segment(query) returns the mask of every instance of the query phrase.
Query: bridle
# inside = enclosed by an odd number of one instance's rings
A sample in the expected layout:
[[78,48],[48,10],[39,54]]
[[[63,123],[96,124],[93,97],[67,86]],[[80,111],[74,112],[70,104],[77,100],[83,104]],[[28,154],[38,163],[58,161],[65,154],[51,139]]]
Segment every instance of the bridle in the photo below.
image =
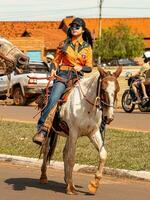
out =
[[[6,57],[4,54],[0,53],[0,59],[2,62],[6,62],[5,61],[13,64],[14,66],[14,61],[11,59]],[[8,55],[8,54],[7,53],[7,55]]]
[[[14,70],[16,68],[14,67],[18,64],[16,63],[15,62],[15,61],[9,58],[8,57],[8,56],[10,53],[11,52],[15,49],[17,49],[16,45],[15,47],[14,45],[5,55],[2,53],[0,53],[0,62],[4,64],[5,68],[7,63],[7,65],[11,65]],[[8,68],[7,72],[9,75],[10,72]]]
[[11,59],[7,57],[10,53],[10,52],[18,47],[14,46],[6,53],[8,54],[4,55],[3,53],[0,53],[0,61],[5,64],[7,62],[13,65],[14,66],[15,66],[15,62]]
[[14,49],[18,49],[16,48],[18,47],[14,46],[7,52],[6,56],[8,56],[12,50],[13,51]]
[[[114,109],[114,105],[112,105],[108,103],[102,99],[102,93],[101,91],[102,81],[104,81],[104,80],[107,76],[103,78],[101,78],[100,74],[97,81],[97,85],[96,96],[95,101],[93,102],[87,98],[87,97],[84,93],[81,86],[79,80],[78,82],[80,90],[83,96],[88,103],[94,107],[99,108],[97,109],[102,110],[104,106],[107,107],[113,107]],[[89,89],[91,86],[90,84]]]
[[[101,100],[99,101],[101,101],[101,105],[107,107],[108,107],[112,108],[110,107],[114,108],[115,98],[116,100],[116,91],[115,93],[113,105],[109,103],[108,103],[106,99],[104,100],[103,101],[102,94],[103,96],[105,92],[102,88],[102,81],[103,81],[109,76],[107,76],[101,79],[101,83],[98,89],[96,90],[98,90],[98,94],[99,94]],[[112,76],[111,73],[110,76]]]

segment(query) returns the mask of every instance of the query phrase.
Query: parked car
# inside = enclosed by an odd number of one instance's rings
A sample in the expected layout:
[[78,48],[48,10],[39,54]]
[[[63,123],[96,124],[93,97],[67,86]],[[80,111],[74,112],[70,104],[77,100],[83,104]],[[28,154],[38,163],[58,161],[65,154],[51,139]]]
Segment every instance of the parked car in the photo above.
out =
[[117,65],[126,66],[137,66],[138,65],[133,59],[123,58],[121,59],[114,59],[107,63],[108,66],[119,66]]
[[46,78],[51,75],[50,74],[49,69],[47,63],[43,62],[30,62],[26,69],[24,70],[20,73],[18,73],[15,71],[12,72],[9,79],[7,75],[1,75],[0,78],[0,99],[4,100],[8,97],[7,96],[12,99],[13,99],[15,105],[24,105],[31,101],[34,101],[35,99],[42,91],[46,86],[48,82],[48,80],[46,79],[32,79],[35,78]]

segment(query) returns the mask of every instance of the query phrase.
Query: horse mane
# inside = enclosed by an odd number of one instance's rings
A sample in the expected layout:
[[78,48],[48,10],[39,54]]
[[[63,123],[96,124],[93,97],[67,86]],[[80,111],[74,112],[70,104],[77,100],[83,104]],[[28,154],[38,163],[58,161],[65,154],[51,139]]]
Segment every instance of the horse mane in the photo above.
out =
[[80,79],[81,84],[83,82],[88,82],[88,80],[92,80],[99,77],[99,72],[97,70],[96,72],[91,74],[90,76],[86,77],[85,77],[82,79]]

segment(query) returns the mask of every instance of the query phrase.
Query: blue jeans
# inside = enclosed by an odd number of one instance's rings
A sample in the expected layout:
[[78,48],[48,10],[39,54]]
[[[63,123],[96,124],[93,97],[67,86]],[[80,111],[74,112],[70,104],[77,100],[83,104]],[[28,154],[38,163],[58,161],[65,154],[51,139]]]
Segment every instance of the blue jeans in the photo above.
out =
[[[66,83],[62,82],[61,82],[58,80],[54,80],[53,86],[50,96],[49,96],[47,105],[38,121],[38,126],[37,126],[39,130],[42,126],[43,126],[46,119],[49,113],[53,107],[60,98],[64,92],[66,88]],[[60,71],[56,74],[59,76],[67,80],[71,79],[76,77],[76,74],[74,72],[70,71]]]

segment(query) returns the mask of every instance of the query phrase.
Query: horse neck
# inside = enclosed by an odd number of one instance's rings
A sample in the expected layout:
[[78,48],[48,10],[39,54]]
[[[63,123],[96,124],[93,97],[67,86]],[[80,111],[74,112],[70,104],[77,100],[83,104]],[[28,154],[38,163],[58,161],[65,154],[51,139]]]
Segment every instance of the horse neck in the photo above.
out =
[[80,83],[80,84],[84,97],[85,95],[87,99],[94,103],[96,96],[97,87],[97,83],[99,75],[100,74],[94,74],[94,75],[88,78],[82,79]]

